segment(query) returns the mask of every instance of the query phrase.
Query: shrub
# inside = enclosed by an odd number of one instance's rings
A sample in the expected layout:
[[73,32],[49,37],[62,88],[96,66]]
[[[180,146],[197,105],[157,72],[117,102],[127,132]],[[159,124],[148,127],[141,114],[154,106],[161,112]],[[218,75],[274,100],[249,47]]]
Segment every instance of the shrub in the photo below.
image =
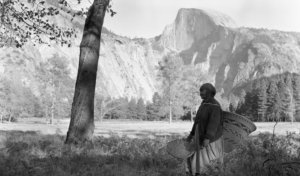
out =
[[[68,146],[64,145],[64,136],[54,135],[42,135],[36,132],[21,132],[17,131],[7,132],[1,131],[0,135],[6,139],[0,141],[2,148],[0,151],[0,170],[1,176],[18,175],[26,176],[33,175],[56,175],[60,176],[77,175],[98,175],[107,176],[120,175],[137,176],[150,175],[179,176],[184,175],[184,167],[183,162],[175,159],[166,154],[165,150],[162,150],[168,141],[178,138],[178,136],[172,136],[158,137],[154,139],[147,138],[141,139],[133,139],[125,137],[112,136],[108,138],[100,137],[95,137],[93,143],[82,146]],[[218,168],[210,168],[207,175],[249,176],[272,175],[300,175],[299,170],[295,169],[300,158],[300,137],[293,134],[288,134],[285,136],[273,136],[270,134],[264,133],[247,140],[244,145],[238,148],[225,156],[224,169]]]

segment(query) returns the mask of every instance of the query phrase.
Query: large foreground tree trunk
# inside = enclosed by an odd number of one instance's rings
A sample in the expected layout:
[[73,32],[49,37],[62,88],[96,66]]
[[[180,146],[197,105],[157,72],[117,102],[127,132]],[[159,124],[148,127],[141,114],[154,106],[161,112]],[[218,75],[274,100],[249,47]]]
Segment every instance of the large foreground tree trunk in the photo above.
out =
[[85,23],[82,40],[80,46],[80,53],[79,64],[74,96],[72,105],[71,114],[71,119],[65,143],[68,144],[78,144],[83,143],[92,139],[94,130],[94,100],[96,81],[98,61],[99,56],[101,33],[102,28],[106,10],[110,0],[94,0],[94,1],[88,12],[87,18]]

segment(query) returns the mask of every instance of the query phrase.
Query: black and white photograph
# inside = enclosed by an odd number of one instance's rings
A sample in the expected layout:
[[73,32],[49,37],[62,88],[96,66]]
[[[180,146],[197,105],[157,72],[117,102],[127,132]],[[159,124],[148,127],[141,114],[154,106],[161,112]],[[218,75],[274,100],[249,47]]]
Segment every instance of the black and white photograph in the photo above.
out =
[[0,176],[300,176],[300,0],[0,0]]

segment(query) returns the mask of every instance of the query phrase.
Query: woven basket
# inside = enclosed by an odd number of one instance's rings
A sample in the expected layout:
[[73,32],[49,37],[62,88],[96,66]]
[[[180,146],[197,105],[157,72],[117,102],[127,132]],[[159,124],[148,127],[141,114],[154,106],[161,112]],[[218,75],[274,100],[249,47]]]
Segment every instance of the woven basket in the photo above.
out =
[[[230,152],[239,145],[241,145],[243,140],[251,133],[256,130],[256,127],[252,121],[247,118],[243,116],[226,111],[223,111],[224,123],[223,133],[224,145],[224,152],[228,153]],[[185,140],[181,139],[177,139],[168,143],[166,147],[167,153],[176,158],[183,159],[185,159],[193,153],[195,148],[195,144],[191,143],[187,143]]]
[[243,116],[226,111],[223,111],[224,121],[223,137],[224,139],[224,150],[227,154],[239,145],[243,143],[241,142],[251,133],[256,130],[256,126],[255,125],[252,121],[247,118]]
[[174,157],[179,159],[183,159],[187,158],[195,151],[194,148],[195,145],[193,143],[189,143],[182,139],[178,139],[167,143],[166,149],[168,154],[169,154]]

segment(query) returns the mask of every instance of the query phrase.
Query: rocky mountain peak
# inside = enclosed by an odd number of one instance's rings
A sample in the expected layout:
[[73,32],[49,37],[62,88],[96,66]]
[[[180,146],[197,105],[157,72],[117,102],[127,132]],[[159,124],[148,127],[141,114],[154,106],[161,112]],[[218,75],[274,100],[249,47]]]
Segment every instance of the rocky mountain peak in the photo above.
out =
[[167,26],[164,31],[161,38],[161,43],[164,47],[169,48],[173,50],[182,51],[187,49],[191,47],[194,42],[206,38],[213,33],[221,28],[227,27],[232,28],[236,27],[235,22],[228,16],[219,12],[213,11],[212,10],[192,9],[183,8],[179,10],[175,20],[172,24]]
[[[178,55],[183,61],[185,68],[197,72],[198,77],[204,77],[202,81],[214,83],[219,91],[223,90],[224,95],[228,95],[235,86],[263,77],[267,77],[288,71],[295,73],[299,73],[300,34],[249,28],[237,28],[233,20],[229,17],[219,12],[209,10],[191,9],[184,8],[179,10],[174,22],[166,27],[162,34],[152,39],[132,39],[114,34],[105,28],[102,31],[101,48],[98,68],[97,85],[96,93],[101,96],[138,98],[142,98],[150,102],[154,93],[160,90],[160,84],[157,78],[158,74],[157,65],[168,52],[172,51]],[[70,72],[70,78],[75,79],[78,65],[80,37],[73,40],[74,44],[69,48],[62,47],[54,44],[50,47],[42,45],[37,45],[24,51],[17,49],[8,50],[4,48],[0,48],[0,78],[5,76],[10,78],[11,72],[21,73],[26,72],[27,74],[20,74],[20,79],[15,81],[27,80],[29,85],[36,84],[39,88],[40,81],[36,79],[36,74],[33,70],[44,70],[40,63],[46,63],[55,57],[59,57],[68,61]],[[82,36],[82,29],[83,19],[78,19],[72,22],[60,13],[57,23],[65,24],[74,28],[76,27],[79,31],[77,36]],[[18,66],[24,68],[22,72],[17,69],[14,69]],[[34,90],[34,95],[38,92],[43,90]],[[23,66],[26,63],[28,67]]]
[[230,27],[234,28],[237,27],[237,26],[232,18],[230,17],[229,16],[217,11],[205,9],[185,8],[180,8],[177,14],[176,20],[175,20],[177,24],[178,24],[183,21],[184,21],[190,24],[190,25],[194,25],[190,22],[194,22],[194,24],[200,23],[204,20],[214,25],[218,25],[226,27]]

